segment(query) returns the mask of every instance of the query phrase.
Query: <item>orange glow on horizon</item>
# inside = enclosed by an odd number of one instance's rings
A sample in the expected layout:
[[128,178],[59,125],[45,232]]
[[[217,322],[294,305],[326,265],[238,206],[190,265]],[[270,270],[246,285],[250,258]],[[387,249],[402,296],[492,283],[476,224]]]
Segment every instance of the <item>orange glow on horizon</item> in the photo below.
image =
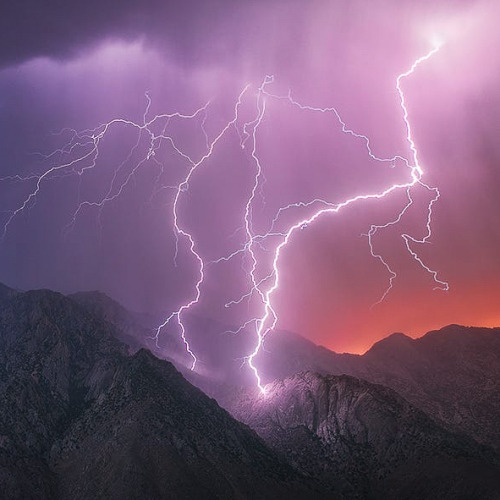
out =
[[370,310],[359,305],[354,306],[349,315],[337,316],[329,314],[325,316],[314,325],[299,332],[300,334],[317,344],[339,353],[363,354],[377,342],[396,332],[400,332],[412,338],[418,338],[433,330],[437,330],[450,324],[493,328],[500,326],[500,314],[495,313],[500,303],[500,291],[494,282],[484,286],[477,286],[472,289],[466,286],[454,288],[449,292],[422,290],[417,294],[411,295],[409,290],[406,294],[390,297],[383,303]]

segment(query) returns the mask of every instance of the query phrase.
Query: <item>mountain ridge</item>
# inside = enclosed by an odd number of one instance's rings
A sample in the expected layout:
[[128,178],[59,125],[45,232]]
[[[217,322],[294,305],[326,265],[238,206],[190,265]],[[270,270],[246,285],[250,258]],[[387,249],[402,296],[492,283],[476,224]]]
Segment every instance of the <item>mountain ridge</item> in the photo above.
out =
[[[414,340],[398,332],[378,342],[364,355],[336,354],[293,333],[273,332],[258,360],[260,372],[267,381],[265,397],[258,395],[253,383],[241,375],[228,380],[236,366],[233,360],[222,367],[223,378],[194,373],[178,364],[182,375],[165,358],[165,343],[153,353],[141,346],[141,335],[151,340],[151,328],[104,294],[88,293],[67,296],[46,290],[0,293],[0,395],[5,403],[0,410],[0,483],[11,498],[52,498],[171,498],[271,498],[401,499],[494,498],[500,493],[498,456],[494,449],[499,407],[497,392],[499,361],[498,329],[476,329],[450,325]],[[208,333],[202,344],[217,349],[226,344],[223,336],[212,342],[222,324],[190,317],[193,337]],[[207,357],[214,363],[243,346],[233,334],[230,349]],[[230,414],[186,381],[185,377],[219,402]]]
[[187,382],[171,363],[157,358],[142,348],[131,356],[126,346],[116,339],[117,332],[109,322],[99,320],[76,302],[58,293],[42,290],[18,294],[0,302],[0,396],[3,404],[0,410],[0,480],[5,498],[76,499],[101,498],[265,498],[306,498],[311,495],[322,496],[310,482],[273,451],[247,426],[236,421],[212,399]]
[[[471,492],[481,493],[480,499],[500,492],[499,467],[500,461],[492,450],[477,444],[472,438],[449,433],[391,389],[346,375],[321,375],[310,372],[305,372],[265,385],[266,395],[235,398],[232,410],[233,414],[256,430],[271,447],[287,455],[298,468],[347,498],[403,498],[409,483],[415,485],[424,478],[425,486],[421,485],[418,499],[437,498],[436,491],[442,490],[438,498],[468,498]],[[484,471],[478,480],[475,472],[478,467]]]
[[[256,359],[264,383],[308,370],[324,374],[346,374],[390,387],[451,431],[466,433],[478,441],[500,450],[500,429],[495,416],[500,414],[500,328],[465,327],[451,324],[438,330],[434,330],[414,339],[402,333],[395,333],[377,342],[363,355],[345,353],[339,354],[317,345],[293,332],[275,331],[266,338],[265,347]],[[217,381],[219,388],[214,389],[211,384],[191,373],[188,368],[182,368],[182,356],[176,364],[191,381],[216,398],[224,407],[227,398],[224,392],[231,392],[234,388],[223,389],[224,384],[248,386],[254,382],[249,370],[241,370],[241,363],[225,363],[223,371],[223,378]],[[222,352],[227,342],[232,342],[231,352],[226,358],[234,359],[243,358],[247,352],[244,338],[239,345],[234,335],[226,337],[216,329],[227,330],[223,325],[211,325],[212,330],[202,330],[205,323],[197,321],[189,331],[190,338],[195,346],[199,336],[207,335],[201,346],[203,354],[207,349]],[[154,353],[161,357],[166,357],[166,351],[158,350]],[[213,359],[214,364],[225,357],[218,354]],[[180,343],[177,348],[170,340],[170,348],[185,349]],[[207,367],[206,373],[210,374],[211,366]]]

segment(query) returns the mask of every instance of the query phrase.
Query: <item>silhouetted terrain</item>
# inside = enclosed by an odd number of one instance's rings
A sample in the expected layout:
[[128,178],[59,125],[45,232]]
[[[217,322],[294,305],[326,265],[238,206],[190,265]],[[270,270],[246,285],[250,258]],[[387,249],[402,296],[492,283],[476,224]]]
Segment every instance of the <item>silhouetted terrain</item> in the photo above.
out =
[[[266,343],[257,360],[265,382],[281,379],[306,371],[324,374],[349,375],[389,387],[451,431],[464,433],[483,443],[500,450],[500,342],[500,329],[475,328],[450,325],[438,331],[430,332],[418,339],[412,339],[401,333],[396,333],[377,343],[365,355],[338,354],[319,346],[291,332],[279,331],[268,336]],[[227,395],[235,390],[231,387],[225,388],[223,383],[245,385],[254,384],[249,370],[241,369],[241,360],[254,341],[247,333],[238,336],[223,333],[231,327],[212,321],[189,317],[189,336],[198,352],[202,353],[200,366],[218,385],[185,372],[192,382],[208,392],[224,406]],[[132,332],[141,332],[135,342],[152,349],[161,357],[188,360],[176,333],[161,336],[161,341],[168,347],[158,350],[144,339],[143,330],[133,327]],[[113,310],[117,304],[103,294],[95,295],[88,303],[93,303],[92,310],[106,319],[106,310]],[[137,323],[136,317],[125,310],[118,327],[123,330],[123,324]],[[182,363],[177,366],[182,370]]]
[[[378,343],[363,356],[336,354],[288,332],[274,332],[258,362],[266,383],[266,396],[259,394],[238,357],[252,339],[224,333],[228,328],[212,320],[189,317],[193,343],[203,347],[198,375],[182,366],[187,359],[175,335],[160,338],[158,346],[152,337],[154,323],[127,310],[102,293],[90,292],[65,297],[47,290],[19,293],[0,285],[0,484],[5,498],[225,498],[462,499],[500,499],[500,460],[491,446],[498,446],[499,401],[497,388],[500,360],[498,331],[450,326],[415,340],[398,333]],[[236,417],[257,432],[240,423],[192,385],[169,362],[158,359],[141,347],[148,346],[159,356],[172,358],[190,381],[214,397]]]
[[[174,362],[179,370],[191,366],[192,359],[188,354],[173,320],[171,325],[161,330],[157,343],[155,337],[157,328],[165,319],[168,315],[155,318],[131,312],[101,292],[82,292],[69,296],[97,317],[116,325],[119,338],[134,350],[140,347],[145,347],[159,357]],[[221,382],[228,381],[245,384],[252,380],[247,370],[241,370],[241,359],[253,346],[254,338],[243,332],[240,336],[229,333],[230,327],[214,320],[190,314],[186,314],[183,320],[189,333],[190,342],[196,352],[201,353],[197,367],[197,371],[202,374],[209,374],[210,378]]]
[[111,324],[98,319],[72,300],[51,291],[36,291],[11,295],[0,302],[0,481],[3,498],[72,499],[123,498],[305,498],[318,494],[307,488],[307,481],[267,447],[255,433],[235,420],[215,402],[187,382],[170,363],[160,360],[142,349],[129,357],[126,346],[113,338],[120,335]]

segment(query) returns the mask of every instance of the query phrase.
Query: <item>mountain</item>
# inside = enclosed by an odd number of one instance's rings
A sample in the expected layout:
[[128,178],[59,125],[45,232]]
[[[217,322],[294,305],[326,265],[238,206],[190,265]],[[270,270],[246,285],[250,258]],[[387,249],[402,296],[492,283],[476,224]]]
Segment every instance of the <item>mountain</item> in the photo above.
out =
[[[165,331],[157,344],[153,337],[155,323],[128,311],[104,294],[89,292],[68,297],[45,290],[22,293],[0,286],[0,484],[5,498],[77,499],[98,498],[274,498],[405,499],[458,498],[491,499],[500,497],[499,458],[494,450],[477,442],[495,446],[499,407],[497,394],[499,355],[497,329],[471,329],[453,325],[415,340],[397,333],[378,343],[363,356],[333,353],[289,332],[273,332],[257,361],[266,384],[266,396],[256,394],[254,383],[239,360],[254,338],[224,333],[229,329],[218,322],[193,316],[186,317],[193,346],[200,350],[199,373],[186,369],[186,353],[175,331]],[[170,362],[159,359],[142,347],[149,346],[157,357],[171,357],[189,380],[219,401],[233,416],[185,379]]]
[[[338,354],[315,344],[292,332],[276,331],[267,337],[265,346],[256,361],[264,381],[269,382],[306,371],[337,375],[346,374],[391,388],[452,432],[462,432],[500,451],[500,329],[474,328],[451,325],[440,330],[431,332],[418,339],[413,339],[401,333],[396,333],[378,342],[364,355]],[[93,292],[89,294],[79,294],[73,297],[98,316],[115,324],[120,332],[126,331],[135,339],[129,344],[146,346],[160,357],[174,360],[177,366],[190,381],[215,398],[224,406],[229,405],[233,392],[255,383],[249,369],[242,368],[241,360],[248,353],[254,339],[246,332],[236,335],[224,333],[232,329],[215,321],[192,316],[186,317],[188,335],[194,348],[202,356],[198,366],[201,377],[189,371],[189,359],[176,331],[161,335],[162,348],[157,348],[150,339],[152,334],[137,318],[103,294]]]
[[364,366],[357,371],[357,376],[392,387],[403,396],[444,424],[450,429],[465,432],[479,441],[500,449],[500,427],[498,423],[500,419],[500,329],[476,328],[451,325],[436,331],[432,331],[420,338],[414,340],[402,335],[390,337],[376,344],[363,356]]
[[235,416],[250,425],[273,449],[285,455],[301,470],[346,499],[360,498],[365,499],[476,499],[497,498],[500,494],[500,471],[498,459],[490,449],[480,446],[471,439],[447,432],[426,415],[390,389],[348,376],[327,376],[306,372],[266,385],[266,396],[246,392],[245,397],[234,398],[232,411]]
[[[192,378],[197,377],[189,372],[193,360],[188,353],[179,333],[175,320],[169,325],[162,329],[156,341],[157,328],[168,315],[154,317],[133,313],[103,293],[94,291],[77,293],[69,296],[99,319],[111,323],[116,327],[118,338],[129,346],[133,352],[141,347],[147,348],[158,357],[174,362],[177,368]],[[244,332],[240,335],[229,334],[230,327],[215,320],[186,313],[183,318],[190,344],[198,355],[197,372],[221,383],[228,381],[248,384],[252,378],[247,370],[241,370],[241,359],[253,346],[254,339],[249,337],[248,332]]]
[[10,288],[5,285],[1,283],[0,284],[0,301],[8,299],[8,298],[13,296],[17,293],[14,289]]
[[320,496],[307,480],[267,446],[251,429],[235,420],[213,400],[187,382],[173,366],[142,349],[131,356],[127,347],[115,338],[121,335],[111,323],[99,319],[73,300],[53,292],[43,290],[16,294],[0,302],[0,480],[3,498],[13,499],[166,498],[184,499],[201,498],[307,498]]
[[365,355],[338,354],[316,345],[295,335],[282,332],[270,335],[258,362],[268,380],[278,376],[282,378],[303,371],[310,370],[326,374],[346,374],[391,388],[451,431],[466,433],[478,441],[500,450],[500,339],[500,329],[477,328],[452,325],[430,332],[418,339],[412,339],[401,333],[394,334],[378,342]]
[[131,352],[135,352],[142,347],[153,347],[154,343],[148,341],[153,335],[152,329],[146,327],[129,311],[120,304],[101,292],[97,291],[90,292],[80,292],[67,296],[90,312],[99,319],[110,323],[115,326],[116,337],[130,348]]
[[310,371],[327,374],[353,374],[362,363],[362,356],[353,354],[339,354],[316,344],[295,333],[283,330],[274,331],[265,338],[265,349],[262,349],[256,361],[258,366],[262,373],[265,382],[270,382],[276,379],[281,379],[305,371]]

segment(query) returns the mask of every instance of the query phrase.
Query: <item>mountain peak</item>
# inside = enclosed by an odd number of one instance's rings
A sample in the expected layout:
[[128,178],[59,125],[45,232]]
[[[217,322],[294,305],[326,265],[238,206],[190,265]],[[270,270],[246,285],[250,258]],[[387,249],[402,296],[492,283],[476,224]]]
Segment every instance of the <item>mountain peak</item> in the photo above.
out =
[[443,337],[448,336],[465,336],[496,335],[500,334],[500,328],[481,327],[473,326],[468,326],[456,324],[449,324],[437,330],[433,330],[426,333],[422,338],[429,336],[439,336]]
[[13,289],[7,286],[2,283],[0,283],[0,300],[7,298],[16,294],[17,292]]
[[375,355],[390,354],[393,356],[406,356],[415,350],[415,340],[405,334],[400,332],[396,332],[376,342],[363,356],[369,358]]

